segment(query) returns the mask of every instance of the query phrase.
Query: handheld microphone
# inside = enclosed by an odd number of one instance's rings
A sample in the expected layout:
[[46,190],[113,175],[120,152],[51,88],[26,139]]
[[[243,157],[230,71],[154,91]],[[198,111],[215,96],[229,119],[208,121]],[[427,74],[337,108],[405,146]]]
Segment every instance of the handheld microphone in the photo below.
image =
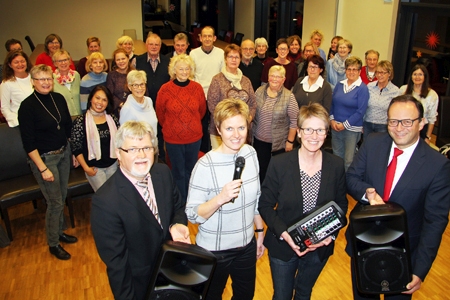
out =
[[[233,178],[233,180],[240,179],[243,171],[243,169],[245,166],[245,158],[241,156],[240,156],[236,158],[235,164],[235,168]],[[229,202],[234,203],[235,198],[234,198]]]

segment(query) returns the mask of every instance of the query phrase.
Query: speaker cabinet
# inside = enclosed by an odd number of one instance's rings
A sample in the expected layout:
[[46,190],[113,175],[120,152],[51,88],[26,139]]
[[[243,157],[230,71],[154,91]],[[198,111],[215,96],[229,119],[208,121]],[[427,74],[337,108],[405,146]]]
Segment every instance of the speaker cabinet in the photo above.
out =
[[211,277],[215,268],[216,262],[216,258],[211,252],[196,245],[187,244],[179,242],[167,241],[162,247],[150,281],[146,299],[173,299],[182,300],[205,299]]
[[356,268],[357,288],[361,293],[372,294],[388,294],[399,293],[406,290],[406,285],[412,280],[412,272],[409,245],[406,214],[404,210],[398,203],[388,203],[384,205],[361,205],[356,207],[350,214],[350,228],[353,250],[353,254]]

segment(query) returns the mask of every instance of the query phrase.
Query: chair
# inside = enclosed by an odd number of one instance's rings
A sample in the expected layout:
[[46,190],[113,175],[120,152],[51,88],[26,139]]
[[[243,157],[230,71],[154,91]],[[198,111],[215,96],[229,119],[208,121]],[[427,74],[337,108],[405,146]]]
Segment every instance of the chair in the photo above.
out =
[[218,39],[224,41],[226,32],[225,30],[220,30],[218,34]]
[[172,39],[173,37],[172,29],[170,28],[163,28],[159,30],[159,35],[161,39]]
[[439,110],[439,125],[437,133],[436,141],[436,145],[437,147],[441,147],[445,145],[446,144],[450,143],[450,97],[448,96],[442,96],[444,97],[440,97]]
[[33,52],[35,48],[35,46],[31,39],[31,37],[27,35],[26,37],[25,35],[25,39],[28,43],[31,50],[31,52]]
[[11,241],[13,240],[11,225],[8,213],[8,208],[19,204],[34,201],[39,198],[44,198],[38,184],[35,179],[27,162],[27,155],[24,150],[20,133],[19,127],[10,128],[7,124],[0,124],[0,141],[7,143],[0,148],[0,206],[2,218],[3,218],[8,236]]
[[132,40],[136,40],[137,39],[136,30],[134,29],[124,29],[123,31],[123,35],[128,36],[132,38]]
[[236,35],[233,42],[234,43],[240,46],[242,42],[244,34],[240,33],[236,33]]
[[227,33],[226,33],[224,41],[227,43],[232,43],[233,37],[233,31],[227,31]]

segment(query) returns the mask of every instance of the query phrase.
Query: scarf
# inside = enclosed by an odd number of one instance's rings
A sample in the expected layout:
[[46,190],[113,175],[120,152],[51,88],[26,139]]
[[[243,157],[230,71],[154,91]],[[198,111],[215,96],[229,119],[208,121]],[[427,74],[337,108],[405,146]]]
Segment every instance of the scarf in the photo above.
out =
[[73,82],[75,78],[75,71],[71,69],[69,69],[69,71],[68,75],[64,75],[60,74],[59,69],[54,70],[55,78],[59,84],[64,85],[68,84]]
[[109,128],[110,134],[110,158],[116,158],[115,147],[115,135],[117,130],[117,126],[111,116],[105,112],[99,113],[96,112],[91,109],[86,111],[85,119],[86,125],[86,136],[88,152],[88,160],[96,159],[97,161],[101,159],[100,136],[96,125],[94,120],[94,116],[98,116],[105,115],[107,123]]
[[333,59],[332,66],[335,71],[340,75],[344,75],[345,73],[345,60],[351,56],[351,54],[350,54],[344,59],[341,58],[339,54],[336,54]]
[[221,71],[224,76],[225,76],[227,80],[231,82],[232,87],[234,87],[239,90],[243,90],[242,89],[240,82],[242,79],[243,74],[241,70],[238,67],[237,72],[238,74],[236,75],[231,73],[227,71],[225,66],[224,66]]

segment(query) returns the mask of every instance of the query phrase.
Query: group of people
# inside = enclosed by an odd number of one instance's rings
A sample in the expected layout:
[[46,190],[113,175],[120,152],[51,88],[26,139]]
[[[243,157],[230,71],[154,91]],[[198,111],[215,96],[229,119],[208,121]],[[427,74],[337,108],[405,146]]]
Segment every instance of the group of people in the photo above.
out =
[[[63,211],[72,153],[96,192],[92,200],[91,225],[98,251],[106,266],[113,294],[118,299],[143,299],[161,244],[168,239],[191,243],[187,221],[199,224],[195,243],[213,253],[218,259],[206,299],[221,299],[228,277],[232,278],[233,298],[252,299],[254,295],[257,259],[268,249],[275,299],[309,299],[316,281],[333,251],[335,234],[301,252],[288,233],[287,228],[316,208],[334,200],[345,213],[348,207],[347,192],[362,205],[378,205],[390,201],[402,204],[408,215],[414,275],[402,297],[408,297],[420,287],[438,250],[441,236],[446,227],[450,202],[450,163],[427,146],[436,116],[438,96],[428,85],[428,71],[421,65],[414,67],[408,84],[399,89],[391,81],[394,75],[392,63],[379,60],[379,53],[373,50],[366,51],[364,68],[361,59],[351,56],[352,42],[340,37],[333,37],[328,57],[319,47],[324,35],[316,29],[303,49],[299,36],[279,39],[276,44],[277,58],[267,56],[268,44],[264,38],[243,41],[241,45],[230,44],[223,50],[213,45],[216,38],[213,27],[205,26],[199,36],[202,46],[187,53],[189,39],[182,32],[174,37],[174,51],[162,56],[160,36],[151,33],[146,40],[147,53],[135,56],[132,41],[122,36],[113,55],[112,72],[101,53],[99,38],[89,38],[87,44],[90,54],[83,58],[87,74],[80,76],[57,34],[46,38],[46,52],[40,56],[41,62],[32,68],[27,55],[20,49],[11,49],[5,61],[1,91],[2,110],[10,126],[20,126],[24,147],[30,157],[30,165],[47,201],[46,232],[50,252],[60,259],[69,259],[70,255],[59,243],[76,243],[77,238],[66,234]],[[398,149],[405,153],[399,157],[392,188],[385,188],[386,170]],[[245,167],[239,180],[233,177],[237,157],[245,158]],[[322,149],[331,131],[333,155]],[[365,299],[365,295],[354,288],[354,299]],[[364,141],[355,157],[362,131]],[[200,150],[204,155],[198,160]]]

